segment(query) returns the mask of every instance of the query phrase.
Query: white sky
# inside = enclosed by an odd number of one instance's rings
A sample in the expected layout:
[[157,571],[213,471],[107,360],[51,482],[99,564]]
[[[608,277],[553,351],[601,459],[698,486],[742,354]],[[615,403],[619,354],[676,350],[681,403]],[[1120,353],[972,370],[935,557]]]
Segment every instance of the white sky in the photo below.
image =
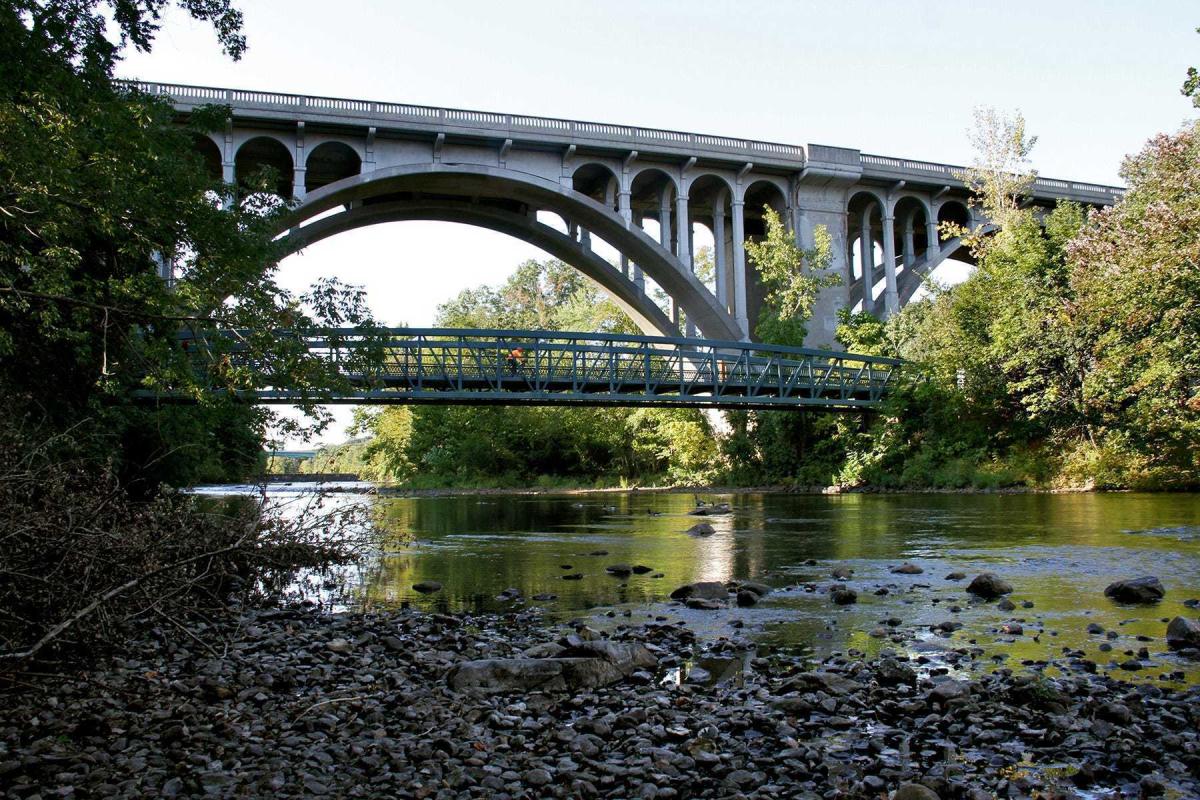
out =
[[[597,120],[793,143],[833,144],[881,154],[952,163],[970,162],[965,132],[975,105],[1021,110],[1039,140],[1033,162],[1043,176],[1117,184],[1120,161],[1156,133],[1176,130],[1194,111],[1179,92],[1188,64],[1200,62],[1200,7],[1193,2],[1116,0],[991,3],[847,0],[819,3],[796,0],[517,0],[393,1],[241,0],[250,50],[239,63],[222,56],[210,30],[170,11],[151,55],[132,54],[118,71],[122,77]],[[466,287],[502,281],[519,262],[545,253],[501,234],[445,223],[407,222],[350,232],[316,244],[281,264],[281,282],[297,291],[328,274],[366,287],[375,315],[388,324],[429,325],[436,306]],[[321,437],[325,442],[343,439],[343,423]]]

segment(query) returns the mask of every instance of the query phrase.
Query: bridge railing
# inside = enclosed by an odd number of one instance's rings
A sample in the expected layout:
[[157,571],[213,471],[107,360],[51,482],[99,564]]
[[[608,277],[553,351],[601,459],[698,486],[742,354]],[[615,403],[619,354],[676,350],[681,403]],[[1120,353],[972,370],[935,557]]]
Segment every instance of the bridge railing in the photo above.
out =
[[[521,402],[762,407],[808,405],[859,407],[877,404],[894,380],[899,361],[872,356],[742,342],[610,334],[470,329],[389,329],[365,332],[349,328],[302,334],[279,330],[271,335],[288,340],[330,367],[345,385],[333,395],[333,402]],[[210,386],[240,392],[248,399],[266,402],[293,402],[299,393],[273,384],[270,358],[249,345],[254,336],[227,334],[211,339],[180,337],[199,375],[211,377]],[[234,373],[250,379],[235,385],[227,380]]]
[[[859,156],[864,167],[872,167],[899,172],[921,172],[940,177],[952,185],[961,185],[962,181],[958,177],[967,169],[961,166],[899,158],[864,153]],[[1096,195],[1110,198],[1113,203],[1124,195],[1125,190],[1120,187],[1041,177],[1037,177],[1034,182],[1034,190],[1041,194],[1051,196],[1073,195]]]
[[705,149],[729,150],[805,163],[805,147],[791,144],[698,134],[681,131],[566,119],[352,99],[137,81],[122,82],[146,94],[168,96],[179,102],[199,101],[204,104],[225,104],[231,106],[293,111],[338,112],[350,115],[413,121],[419,123],[442,123],[459,126],[512,130],[531,130],[589,138],[617,138],[654,144],[688,145]]

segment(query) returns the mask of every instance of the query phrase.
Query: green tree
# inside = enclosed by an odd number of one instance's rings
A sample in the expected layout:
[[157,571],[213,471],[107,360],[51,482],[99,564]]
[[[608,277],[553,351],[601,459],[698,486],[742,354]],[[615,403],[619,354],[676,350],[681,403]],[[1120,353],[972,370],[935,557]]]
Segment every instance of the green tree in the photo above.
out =
[[747,256],[757,272],[760,282],[766,291],[755,332],[759,340],[768,343],[801,346],[804,340],[816,297],[821,288],[840,284],[840,277],[827,273],[832,257],[831,239],[825,226],[816,226],[814,247],[807,250],[797,246],[793,235],[774,209],[764,206],[765,237],[761,241],[747,240],[745,247]]
[[1092,222],[1070,245],[1071,282],[1078,294],[1078,316],[1092,361],[1084,382],[1087,406],[1113,450],[1129,452],[1127,468],[1137,479],[1151,485],[1196,485],[1200,476],[1200,126],[1192,123],[1177,134],[1154,137],[1141,152],[1125,160],[1121,174],[1130,187],[1122,201],[1093,215]]
[[[227,190],[208,173],[193,147],[193,136],[222,124],[225,109],[202,110],[193,115],[190,129],[179,125],[169,104],[114,84],[111,73],[124,48],[150,49],[166,0],[19,1],[0,8],[0,141],[0,318],[0,384],[9,416],[31,419],[53,431],[85,425],[95,458],[116,460],[130,480],[189,480],[212,472],[213,453],[221,453],[232,472],[253,461],[268,418],[205,390],[214,382],[227,389],[290,384],[312,389],[313,401],[333,379],[297,341],[281,341],[266,331],[338,319],[347,324],[368,321],[361,295],[328,282],[299,298],[282,291],[273,278],[278,254],[272,239],[285,206],[268,192],[251,191],[229,207],[219,201]],[[240,15],[227,0],[184,0],[174,4],[214,26],[223,49],[236,59],[245,48]],[[149,385],[194,394],[200,405],[163,412],[129,405],[131,390]],[[220,330],[258,329],[248,343],[262,355],[256,371],[235,367],[224,358],[233,342]],[[210,335],[211,347],[182,352],[176,337],[182,327]],[[171,288],[157,274],[162,263],[172,264],[178,279]],[[214,443],[213,427],[241,431]],[[265,188],[269,176],[258,175],[249,184]],[[189,478],[189,462],[199,467]]]

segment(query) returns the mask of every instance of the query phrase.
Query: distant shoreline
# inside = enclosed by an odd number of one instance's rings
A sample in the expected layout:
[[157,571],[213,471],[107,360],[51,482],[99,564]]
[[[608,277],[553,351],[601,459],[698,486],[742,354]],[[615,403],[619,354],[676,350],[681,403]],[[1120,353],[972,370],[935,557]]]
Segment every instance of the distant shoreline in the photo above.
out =
[[[809,495],[883,494],[1005,495],[1042,494],[1125,493],[1132,490],[1079,487],[1049,489],[1028,487],[978,488],[890,488],[872,486],[856,487],[837,487],[769,485],[748,486],[594,487],[446,487],[424,488],[372,484],[363,480],[363,487],[339,486],[330,491],[357,493],[369,493],[393,497],[511,496],[523,496],[637,494],[689,494],[722,495],[759,494],[763,493]],[[295,483],[345,482],[358,481],[356,477],[347,475],[325,476],[312,475],[284,476],[269,476],[266,484]]]

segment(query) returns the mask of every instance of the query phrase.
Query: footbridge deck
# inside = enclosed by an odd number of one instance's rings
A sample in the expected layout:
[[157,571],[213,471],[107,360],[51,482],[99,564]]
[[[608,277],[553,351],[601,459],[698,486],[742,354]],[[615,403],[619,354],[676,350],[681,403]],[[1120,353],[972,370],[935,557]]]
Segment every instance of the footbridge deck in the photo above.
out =
[[[366,333],[348,328],[299,334],[279,331],[273,335],[290,338],[334,369],[339,387],[319,401],[326,403],[371,404],[441,404],[683,406],[734,409],[817,407],[847,410],[877,406],[895,380],[899,361],[880,357],[743,342],[591,333],[463,329],[382,329]],[[259,362],[247,336],[232,333],[213,338],[183,337],[182,342],[212,390],[233,392],[250,402],[288,404],[311,398],[294,389],[269,385],[270,365]],[[228,379],[229,375],[264,376],[250,388]],[[169,392],[143,391],[142,398],[181,400]]]

